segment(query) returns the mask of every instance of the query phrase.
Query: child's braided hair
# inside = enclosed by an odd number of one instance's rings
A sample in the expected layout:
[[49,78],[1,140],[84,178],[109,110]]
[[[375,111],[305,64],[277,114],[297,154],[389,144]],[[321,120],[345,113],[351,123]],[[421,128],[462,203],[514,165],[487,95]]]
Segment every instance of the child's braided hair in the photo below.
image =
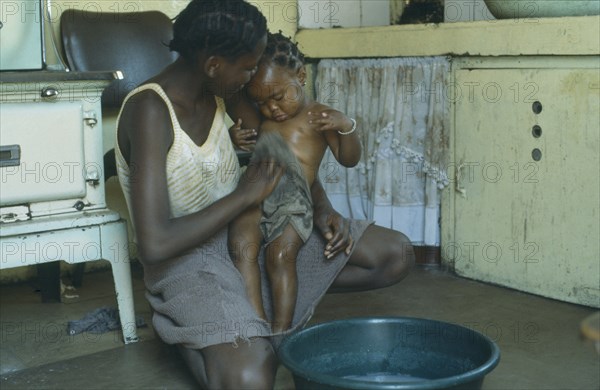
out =
[[232,61],[245,54],[250,53],[254,50],[258,42],[267,32],[266,19],[256,7],[242,0],[192,0],[188,5],[175,19],[173,27],[173,38],[169,45],[170,51],[176,51],[188,61],[194,62],[199,51],[205,51],[209,55],[218,55]]
[[298,48],[296,44],[291,41],[291,39],[283,35],[280,30],[280,32],[274,34],[272,33],[268,33],[267,45],[265,50],[261,59],[261,63],[271,62],[279,66],[295,70],[299,69],[304,64],[305,56]]

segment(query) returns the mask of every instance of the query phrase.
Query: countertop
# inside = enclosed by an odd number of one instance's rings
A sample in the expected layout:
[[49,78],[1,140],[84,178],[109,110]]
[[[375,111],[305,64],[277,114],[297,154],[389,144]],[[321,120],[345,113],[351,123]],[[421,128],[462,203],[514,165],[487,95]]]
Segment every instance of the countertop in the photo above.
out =
[[41,70],[39,71],[4,71],[0,72],[0,83],[29,83],[52,82],[67,82],[72,81],[76,82],[81,81],[109,81],[121,79],[123,75],[118,71],[106,71],[84,72],[49,71]]
[[600,54],[600,16],[512,19],[449,23],[396,25],[376,27],[319,29],[307,29],[298,31],[296,38],[300,48],[308,58],[340,58],[422,56],[450,55],[455,56],[533,56],[550,55],[555,56],[596,55]]

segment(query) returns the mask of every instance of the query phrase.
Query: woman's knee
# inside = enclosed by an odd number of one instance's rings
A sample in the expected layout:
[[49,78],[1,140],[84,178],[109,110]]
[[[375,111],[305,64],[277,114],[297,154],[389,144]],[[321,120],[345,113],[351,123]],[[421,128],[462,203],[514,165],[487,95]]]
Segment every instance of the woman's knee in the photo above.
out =
[[214,351],[202,351],[206,361],[206,375],[209,389],[272,389],[274,385],[275,376],[277,365],[275,354],[269,342],[260,338],[247,343],[243,341],[239,341],[237,347],[229,346],[222,347],[215,355]]
[[388,249],[388,254],[384,257],[387,259],[384,265],[385,269],[385,274],[390,278],[390,282],[394,283],[406,277],[415,264],[415,256],[414,249],[409,239],[402,233],[394,231],[392,234],[395,236],[390,242]]
[[232,365],[227,366],[227,370],[221,373],[218,378],[210,375],[208,377],[209,389],[248,389],[265,390],[272,389],[274,385],[276,364],[264,362],[262,363],[255,361],[249,361],[242,363],[238,366]]
[[266,365],[261,365],[253,363],[246,364],[248,365],[233,368],[234,372],[230,372],[226,374],[226,378],[222,378],[220,382],[220,386],[215,387],[219,389],[249,389],[264,390],[273,389],[275,377],[275,370],[270,364]]
[[[371,264],[379,276],[379,282],[382,286],[386,286],[394,284],[406,277],[415,264],[415,258],[413,246],[407,236],[397,231],[380,227],[376,227],[372,231],[368,231],[368,241],[360,244],[367,243],[369,255]],[[362,252],[367,248],[365,247]]]

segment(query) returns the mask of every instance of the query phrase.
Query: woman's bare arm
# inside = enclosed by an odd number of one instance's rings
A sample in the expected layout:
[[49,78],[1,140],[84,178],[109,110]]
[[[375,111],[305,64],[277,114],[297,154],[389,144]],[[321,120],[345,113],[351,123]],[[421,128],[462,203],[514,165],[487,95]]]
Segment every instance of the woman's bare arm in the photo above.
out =
[[311,191],[314,208],[313,219],[313,223],[320,231],[323,236],[328,242],[325,249],[325,257],[330,258],[343,251],[349,254],[352,248],[353,242],[350,233],[350,225],[349,221],[334,210],[317,176],[311,187]]

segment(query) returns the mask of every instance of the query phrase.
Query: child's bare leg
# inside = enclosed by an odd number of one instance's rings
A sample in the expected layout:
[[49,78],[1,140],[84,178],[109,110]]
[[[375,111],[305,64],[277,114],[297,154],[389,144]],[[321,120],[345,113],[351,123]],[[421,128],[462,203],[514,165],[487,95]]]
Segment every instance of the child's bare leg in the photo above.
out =
[[275,333],[283,331],[290,327],[296,303],[297,295],[297,284],[296,261],[298,252],[303,243],[292,225],[288,225],[284,230],[283,234],[269,244],[266,249],[266,269],[272,290],[273,310],[274,315],[272,331]]
[[261,216],[261,212],[259,208],[253,208],[246,211],[229,224],[228,239],[228,244],[229,252],[234,264],[244,279],[247,293],[251,304],[257,313],[262,319],[266,320],[262,299],[261,288],[261,279],[258,259],[262,238],[262,233],[259,227],[259,223]]

